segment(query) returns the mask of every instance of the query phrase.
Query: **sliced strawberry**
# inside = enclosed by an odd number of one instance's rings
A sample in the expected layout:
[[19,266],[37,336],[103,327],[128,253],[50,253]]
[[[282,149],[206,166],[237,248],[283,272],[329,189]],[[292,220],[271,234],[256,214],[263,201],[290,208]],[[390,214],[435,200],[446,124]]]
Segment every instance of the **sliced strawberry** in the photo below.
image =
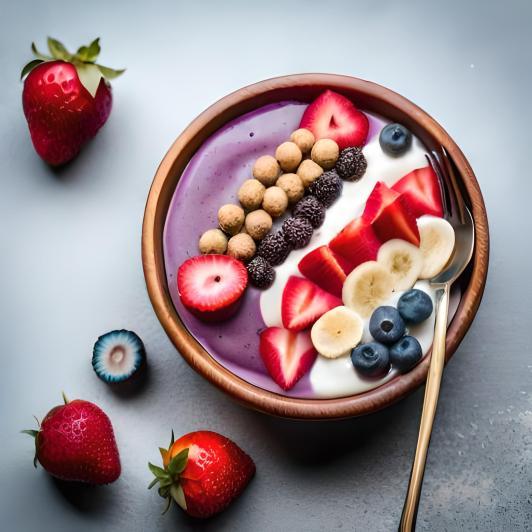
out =
[[299,271],[306,277],[328,292],[341,298],[342,289],[346,276],[353,268],[351,264],[340,256],[335,254],[328,246],[324,245],[315,249],[307,254],[298,264]]
[[320,317],[328,311],[335,307],[342,305],[341,299],[327,292],[309,280],[299,277],[291,276],[285,286],[282,298],[282,319],[284,327],[292,331],[300,331],[310,326]]
[[220,321],[228,318],[236,312],[248,282],[246,267],[239,261],[229,256],[212,254],[193,257],[187,260],[179,267],[177,277],[179,294],[182,302],[191,312],[204,321]]
[[420,242],[419,232],[416,221],[416,218],[410,210],[403,196],[398,192],[389,188],[383,182],[378,182],[369,196],[362,216],[365,221],[371,224],[378,238],[383,242],[396,238],[407,240],[418,247]]
[[271,327],[264,330],[260,336],[260,355],[269,373],[275,382],[284,390],[289,390],[309,371],[316,358],[317,354],[312,344],[309,332],[294,332],[278,327]]
[[392,188],[395,191],[402,194],[410,209],[416,218],[426,214],[442,217],[443,215],[442,196],[440,184],[437,176],[432,167],[428,166],[414,170],[400,179]]
[[399,197],[399,193],[391,189],[383,182],[379,181],[375,185],[367,200],[362,216],[363,219],[370,223],[372,223],[382,210],[383,208],[392,203],[395,199]]
[[364,262],[376,259],[378,250],[381,244],[381,242],[377,236],[372,225],[364,219],[361,216],[350,223],[329,243],[329,247],[336,253],[349,261],[353,268]]
[[327,90],[309,105],[303,114],[300,124],[300,128],[306,128],[313,132],[316,139],[329,138],[336,141],[340,149],[356,146],[363,146],[367,138],[369,127],[368,119],[365,114],[357,109],[352,102],[340,94]]

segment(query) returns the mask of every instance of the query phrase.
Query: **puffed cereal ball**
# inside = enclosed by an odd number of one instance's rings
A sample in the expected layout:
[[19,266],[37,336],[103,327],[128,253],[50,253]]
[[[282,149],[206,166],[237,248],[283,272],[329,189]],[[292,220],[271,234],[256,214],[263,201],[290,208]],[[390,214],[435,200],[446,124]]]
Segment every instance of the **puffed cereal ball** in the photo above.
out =
[[260,241],[266,236],[271,229],[272,225],[272,217],[265,211],[261,209],[258,209],[247,214],[245,221],[245,228],[247,233],[255,240]]
[[336,142],[331,139],[319,139],[314,145],[311,151],[311,159],[323,168],[323,169],[328,170],[333,168],[339,156],[339,148]]
[[265,190],[266,190],[264,185],[256,179],[247,179],[241,186],[238,192],[238,198],[243,208],[249,211],[258,209],[261,205],[263,200]]
[[304,192],[304,188],[303,183],[301,179],[297,174],[291,173],[285,173],[280,176],[276,183],[276,186],[284,190],[288,198],[289,203],[295,203],[303,197]]
[[273,186],[266,189],[262,205],[263,209],[274,218],[281,216],[286,210],[288,205],[288,197],[285,191],[281,188],[277,186]]
[[199,249],[202,254],[224,254],[227,248],[228,242],[226,235],[220,229],[216,228],[217,229],[209,229],[203,233],[199,240]]
[[313,146],[315,142],[315,138],[312,132],[305,128],[301,128],[294,131],[290,136],[290,140],[296,144],[300,149],[303,154],[308,153]]
[[244,211],[240,206],[233,204],[226,204],[219,209],[218,214],[218,221],[222,230],[231,235],[234,235],[239,232],[244,222],[245,215]]
[[255,161],[252,172],[255,178],[266,187],[274,185],[281,172],[279,164],[275,157],[269,155],[265,155],[260,157]]
[[297,174],[300,178],[305,188],[307,188],[314,181],[323,173],[323,168],[311,159],[303,160],[297,170]]
[[292,172],[296,170],[300,163],[302,159],[302,153],[298,146],[294,142],[288,141],[278,146],[275,153],[275,156],[281,168],[285,172]]
[[227,249],[227,255],[231,256],[239,260],[246,262],[252,259],[256,251],[256,245],[252,237],[245,233],[239,233],[229,239]]

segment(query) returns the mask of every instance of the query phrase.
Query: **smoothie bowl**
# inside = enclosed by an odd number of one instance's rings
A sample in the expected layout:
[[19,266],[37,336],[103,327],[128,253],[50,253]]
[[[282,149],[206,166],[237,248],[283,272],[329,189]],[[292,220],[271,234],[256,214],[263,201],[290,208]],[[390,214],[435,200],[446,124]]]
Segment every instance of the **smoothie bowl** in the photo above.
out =
[[392,404],[423,383],[427,375],[434,324],[433,295],[428,280],[444,267],[454,247],[454,232],[443,216],[442,187],[426,157],[427,151],[443,146],[454,164],[475,222],[476,244],[473,260],[452,293],[447,341],[447,359],[453,354],[473,320],[481,299],[487,273],[489,242],[487,220],[480,189],[466,158],[438,123],[408,100],[380,86],[351,77],[317,74],[273,78],[242,89],[217,102],[194,120],[176,140],[159,167],[148,197],[143,228],[143,263],[149,295],[160,322],[179,352],[195,370],[241,403],[269,414],[302,419],[340,418],[370,413]]

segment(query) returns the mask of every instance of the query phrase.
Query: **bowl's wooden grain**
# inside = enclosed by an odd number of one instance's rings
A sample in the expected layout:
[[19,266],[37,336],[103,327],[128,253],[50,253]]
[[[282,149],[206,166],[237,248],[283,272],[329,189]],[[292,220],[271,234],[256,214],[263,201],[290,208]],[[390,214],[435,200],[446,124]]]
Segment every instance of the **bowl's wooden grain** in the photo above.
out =
[[448,329],[446,361],[452,356],[471,324],[481,300],[487,276],[489,253],[489,235],[487,218],[481,191],[470,165],[456,144],[437,122],[417,106],[403,97],[379,85],[352,77],[326,74],[301,74],[270,79],[243,88],[223,98],[207,109],[192,122],[175,141],[159,166],[150,190],[145,211],[142,236],[142,258],[148,292],[155,311],[169,337],[185,359],[197,372],[238,401],[249,407],[278,416],[303,419],[325,419],[350,417],[374,412],[392,404],[410,393],[425,381],[430,359],[430,354],[411,371],[375,389],[359,395],[333,399],[300,399],[283,396],[259,388],[243,380],[215,361],[187,331],[175,310],[167,286],[164,263],[162,235],[168,208],[176,185],[188,161],[205,140],[227,122],[262,105],[282,100],[293,99],[309,102],[325,89],[329,88],[341,93],[356,102],[357,106],[402,123],[412,130],[429,148],[442,144],[458,168],[474,218],[476,231],[476,244],[472,264],[462,277],[462,297],[457,311]]

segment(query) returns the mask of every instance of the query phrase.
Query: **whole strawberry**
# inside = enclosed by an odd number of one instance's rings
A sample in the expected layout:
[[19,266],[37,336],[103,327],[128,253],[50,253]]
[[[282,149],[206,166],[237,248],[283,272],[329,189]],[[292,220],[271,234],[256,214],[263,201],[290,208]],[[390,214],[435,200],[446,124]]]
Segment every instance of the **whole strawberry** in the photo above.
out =
[[35,468],[37,460],[49,474],[60,479],[87,483],[96,485],[114,482],[120,476],[121,468],[119,456],[112,426],[108,416],[95,404],[82,400],[74,400],[69,402],[63,394],[65,404],[53,408],[48,413],[40,425],[39,430],[27,430],[23,432],[35,437],[36,452],[34,462]]
[[96,63],[100,50],[99,39],[95,39],[90,45],[80,47],[75,54],[70,53],[58,40],[48,38],[49,55],[41,54],[33,43],[32,50],[36,57],[22,69],[21,79],[26,76],[23,92],[23,108],[35,149],[42,159],[52,165],[60,165],[73,159],[87,141],[93,138],[109,117],[112,105],[111,87],[108,81],[120,75],[125,70],[114,70]]
[[168,500],[166,512],[173,500],[192,517],[207,518],[223,510],[241,493],[255,473],[255,465],[252,459],[232,441],[217,433],[209,431],[197,431],[185,435],[174,442],[173,431],[169,449],[160,448],[163,461],[163,469],[150,463],[149,467],[155,478],[149,486],[150,489],[159,482],[159,495]]

